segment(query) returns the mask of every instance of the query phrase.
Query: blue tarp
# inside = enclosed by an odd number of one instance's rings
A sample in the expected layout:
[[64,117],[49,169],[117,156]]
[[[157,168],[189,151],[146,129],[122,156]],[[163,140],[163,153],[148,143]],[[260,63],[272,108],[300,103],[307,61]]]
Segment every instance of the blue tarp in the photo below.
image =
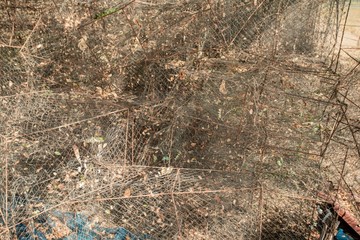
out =
[[337,240],[354,240],[354,239],[345,233],[342,228],[339,228],[339,229],[335,237],[336,239]]
[[106,228],[98,226],[93,224],[90,227],[90,222],[86,216],[82,214],[77,213],[63,212],[57,211],[53,211],[44,216],[42,216],[36,219],[37,224],[41,224],[41,231],[38,229],[31,229],[23,223],[18,224],[16,227],[16,235],[18,240],[50,240],[45,236],[51,235],[52,231],[56,229],[56,224],[50,217],[54,217],[66,226],[72,233],[65,237],[56,240],[146,240],[153,239],[146,234],[136,235],[132,233],[126,229],[122,227],[114,228]]

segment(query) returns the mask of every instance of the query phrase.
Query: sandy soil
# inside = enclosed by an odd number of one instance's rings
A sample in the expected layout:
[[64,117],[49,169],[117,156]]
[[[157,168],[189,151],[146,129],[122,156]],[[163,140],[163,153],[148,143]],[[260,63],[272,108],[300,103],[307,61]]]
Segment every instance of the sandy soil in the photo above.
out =
[[353,2],[351,7],[350,10],[344,36],[343,43],[342,47],[348,52],[352,55],[357,58],[360,58],[360,2]]

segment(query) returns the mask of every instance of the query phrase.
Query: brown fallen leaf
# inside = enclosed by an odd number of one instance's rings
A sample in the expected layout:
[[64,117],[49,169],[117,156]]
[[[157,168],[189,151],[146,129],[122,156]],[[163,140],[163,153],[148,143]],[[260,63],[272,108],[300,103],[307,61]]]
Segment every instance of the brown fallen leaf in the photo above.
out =
[[125,191],[123,196],[126,197],[130,197],[131,195],[131,189],[129,188],[128,187]]
[[222,80],[222,81],[219,88],[220,93],[224,94],[225,96],[227,93],[225,80]]
[[84,36],[79,40],[78,45],[79,49],[83,52],[88,48],[88,46],[86,42],[87,40],[87,36]]
[[74,154],[76,158],[79,162],[81,164],[80,152],[78,146],[74,144],[72,147],[73,147]]

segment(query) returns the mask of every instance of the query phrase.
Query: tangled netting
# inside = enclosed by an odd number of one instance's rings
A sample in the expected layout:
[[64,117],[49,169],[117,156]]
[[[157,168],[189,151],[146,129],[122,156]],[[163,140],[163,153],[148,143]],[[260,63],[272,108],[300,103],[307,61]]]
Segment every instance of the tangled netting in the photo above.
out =
[[[318,198],[317,191],[326,188],[327,172],[336,172],[344,161],[331,165],[326,153],[338,149],[330,144],[335,137],[344,140],[346,126],[355,126],[356,102],[351,120],[344,119],[345,90],[355,86],[357,61],[341,58],[341,36],[346,20],[349,3],[344,1],[272,0],[190,0],[122,1],[108,0],[96,1],[86,0],[38,1],[6,1],[0,4],[0,62],[0,176],[0,234],[5,239],[40,240],[59,239],[113,239],[117,240],[140,239],[318,239],[316,204],[329,201]],[[353,146],[352,151],[357,147],[357,132],[351,128]],[[345,99],[358,98],[354,87],[353,96]]]

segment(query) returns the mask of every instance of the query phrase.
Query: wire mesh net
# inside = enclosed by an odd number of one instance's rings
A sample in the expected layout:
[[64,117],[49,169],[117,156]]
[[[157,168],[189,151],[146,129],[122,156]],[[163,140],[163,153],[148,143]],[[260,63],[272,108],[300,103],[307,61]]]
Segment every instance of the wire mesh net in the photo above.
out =
[[[0,233],[3,239],[261,239],[323,239],[334,234],[334,228],[318,229],[317,205],[335,214],[335,205],[348,206],[357,215],[356,184],[358,174],[354,170],[360,156],[358,143],[359,61],[347,54],[342,44],[351,3],[344,1],[267,0],[241,1],[210,0],[206,1],[111,1],[68,1],[29,1],[6,2],[0,4],[1,19],[0,50],[0,149],[2,157],[0,163]],[[336,186],[329,190],[329,181]]]

